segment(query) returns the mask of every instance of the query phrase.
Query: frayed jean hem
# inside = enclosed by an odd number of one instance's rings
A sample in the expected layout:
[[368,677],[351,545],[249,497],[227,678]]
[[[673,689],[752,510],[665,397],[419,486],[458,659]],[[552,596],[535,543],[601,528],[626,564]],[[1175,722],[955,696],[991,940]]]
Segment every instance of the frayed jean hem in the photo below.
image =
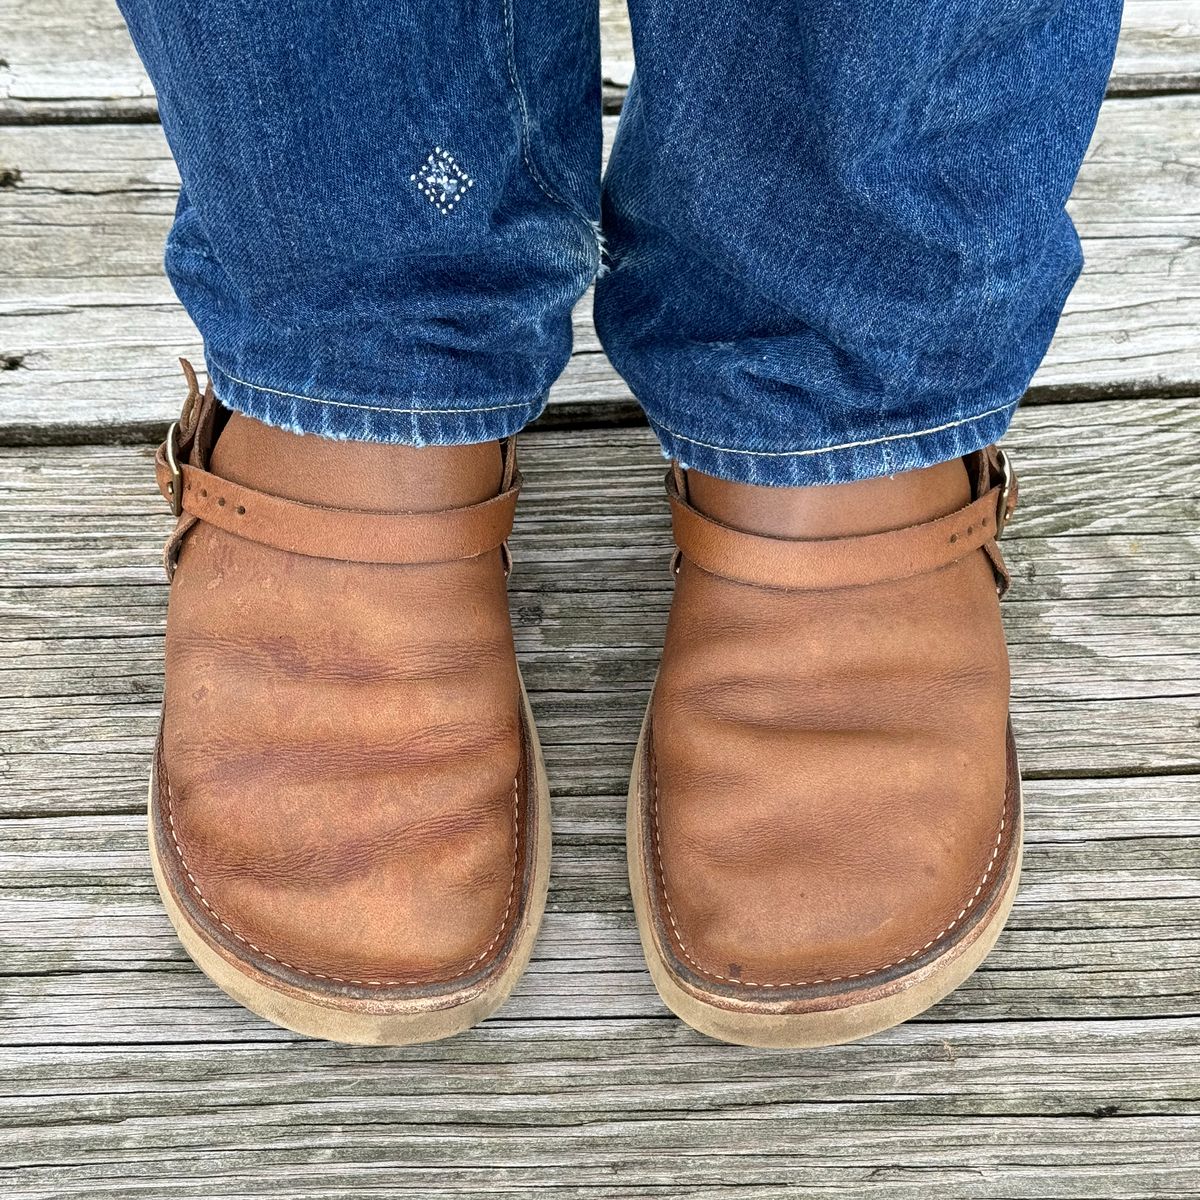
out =
[[1019,399],[931,428],[826,446],[788,450],[721,445],[668,428],[652,418],[650,422],[666,458],[678,460],[683,466],[730,481],[771,486],[802,486],[840,484],[887,476],[952,460],[996,442],[1007,430]]
[[284,383],[277,385],[251,381],[223,370],[209,359],[208,369],[218,399],[223,406],[274,427],[301,434],[314,434],[323,438],[416,446],[474,444],[503,439],[518,432],[543,411],[547,397],[531,400],[435,409],[403,404],[389,406],[372,397],[361,400],[325,398],[301,393]]

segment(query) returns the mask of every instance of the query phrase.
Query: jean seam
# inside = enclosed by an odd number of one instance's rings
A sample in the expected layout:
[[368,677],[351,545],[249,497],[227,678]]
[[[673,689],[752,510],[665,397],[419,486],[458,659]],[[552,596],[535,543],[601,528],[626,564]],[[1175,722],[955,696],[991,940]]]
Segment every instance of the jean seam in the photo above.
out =
[[390,414],[432,416],[447,415],[451,416],[464,413],[487,412],[531,408],[532,404],[528,402],[482,406],[460,407],[441,409],[419,408],[397,408],[334,400],[281,390],[256,384],[233,375],[218,366],[217,372],[231,382],[265,394],[317,404]]
[[1015,408],[1020,400],[1015,400],[1006,404],[951,422],[907,433],[886,435],[876,438],[822,447],[783,451],[757,451],[719,445],[702,441],[677,432],[655,418],[652,422],[671,437],[705,449],[726,453],[755,457],[772,458],[813,456],[850,450],[899,441],[904,441],[947,431]]
[[515,42],[515,23],[513,15],[513,0],[503,0],[503,12],[505,32],[507,68],[509,83],[517,100],[521,126],[521,155],[528,173],[535,184],[552,202],[564,208],[586,224],[593,235],[597,235],[596,223],[548,184],[535,164],[532,154],[532,128],[526,95],[520,81],[516,63]]

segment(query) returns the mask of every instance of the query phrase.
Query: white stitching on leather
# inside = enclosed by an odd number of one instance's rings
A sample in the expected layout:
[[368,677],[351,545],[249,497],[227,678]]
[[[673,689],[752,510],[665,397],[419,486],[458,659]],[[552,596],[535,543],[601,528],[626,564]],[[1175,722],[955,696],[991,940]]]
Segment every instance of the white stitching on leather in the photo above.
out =
[[999,828],[990,859],[978,885],[968,901],[949,924],[921,947],[894,961],[851,974],[788,982],[759,982],[726,976],[704,968],[688,951],[670,904],[661,853],[661,836],[659,818],[659,797],[657,759],[652,753],[654,790],[653,800],[655,858],[669,920],[680,950],[689,963],[701,974],[712,979],[752,988],[776,989],[807,986],[851,980],[879,973],[901,964],[927,951],[950,933],[962,920],[978,899],[992,872],[1000,847],[1006,825],[1006,812],[1002,809]]
[[822,447],[789,451],[754,451],[729,447],[697,440],[677,432],[655,418],[652,423],[674,438],[702,448],[728,453],[756,457],[773,458],[811,456],[871,446],[885,443],[912,439],[941,432],[980,420],[1016,407],[1019,401],[1008,403],[962,419],[909,433],[891,434],[877,438]]
[[166,783],[168,824],[175,850],[194,892],[204,906],[225,931],[254,951],[281,966],[313,978],[366,987],[382,987],[423,983],[439,983],[458,978],[470,972],[494,947],[506,928],[515,893],[518,863],[518,826],[519,822],[518,777],[514,779],[513,794],[513,870],[506,906],[496,934],[478,955],[461,970],[453,975],[434,980],[418,979],[362,980],[313,971],[278,958],[237,932],[217,912],[204,895],[198,882],[189,867],[175,829],[170,781],[163,763],[163,772]]

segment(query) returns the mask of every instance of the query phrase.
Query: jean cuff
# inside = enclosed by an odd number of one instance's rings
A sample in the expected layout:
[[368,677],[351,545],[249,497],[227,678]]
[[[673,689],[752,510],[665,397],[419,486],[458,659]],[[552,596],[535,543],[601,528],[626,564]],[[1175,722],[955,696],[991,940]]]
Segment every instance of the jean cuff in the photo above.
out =
[[415,446],[474,444],[503,439],[517,433],[543,411],[547,397],[529,401],[500,402],[469,407],[437,408],[387,405],[372,399],[324,398],[294,390],[283,384],[253,382],[225,371],[208,357],[207,367],[218,401],[225,407],[275,427],[302,434],[309,433],[335,440],[351,440]]
[[683,466],[730,481],[771,486],[805,486],[850,483],[930,466],[960,457],[995,442],[1006,432],[1020,398],[969,416],[917,430],[827,446],[789,450],[717,445],[698,434],[693,436],[669,428],[651,417],[650,422],[666,458],[678,460]]

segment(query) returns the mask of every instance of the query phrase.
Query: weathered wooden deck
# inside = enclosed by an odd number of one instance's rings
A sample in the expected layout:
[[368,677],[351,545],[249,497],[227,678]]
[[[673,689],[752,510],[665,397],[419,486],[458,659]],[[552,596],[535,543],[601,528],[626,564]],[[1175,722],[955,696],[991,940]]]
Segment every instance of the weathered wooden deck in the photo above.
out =
[[[513,1001],[479,1029],[444,1044],[405,1050],[350,1049],[306,1041],[256,1020],[213,989],[182,955],[156,899],[143,842],[144,783],[161,685],[160,640],[166,596],[157,555],[169,519],[151,484],[150,449],[180,401],[175,357],[198,347],[159,270],[176,181],[149,90],[110,0],[0,0],[0,1166],[3,1194],[18,1198],[476,1196],[761,1198],[810,1193],[862,1199],[1200,1196],[1200,102],[1200,0],[1131,0],[1111,94],[1073,202],[1090,263],[1008,443],[1022,468],[1023,507],[1007,538],[1017,583],[1006,605],[1028,805],[1026,879],[1008,931],[982,971],[922,1019],[859,1045],[797,1054],[723,1047],[691,1033],[660,1006],[641,960],[624,875],[622,795],[670,599],[659,458],[625,388],[607,366],[581,308],[577,351],[541,426],[524,438],[529,486],[519,514],[512,596],[519,646],[554,782],[556,858],[550,908],[533,965]],[[630,65],[616,6],[605,3],[607,108],[617,109]]]

